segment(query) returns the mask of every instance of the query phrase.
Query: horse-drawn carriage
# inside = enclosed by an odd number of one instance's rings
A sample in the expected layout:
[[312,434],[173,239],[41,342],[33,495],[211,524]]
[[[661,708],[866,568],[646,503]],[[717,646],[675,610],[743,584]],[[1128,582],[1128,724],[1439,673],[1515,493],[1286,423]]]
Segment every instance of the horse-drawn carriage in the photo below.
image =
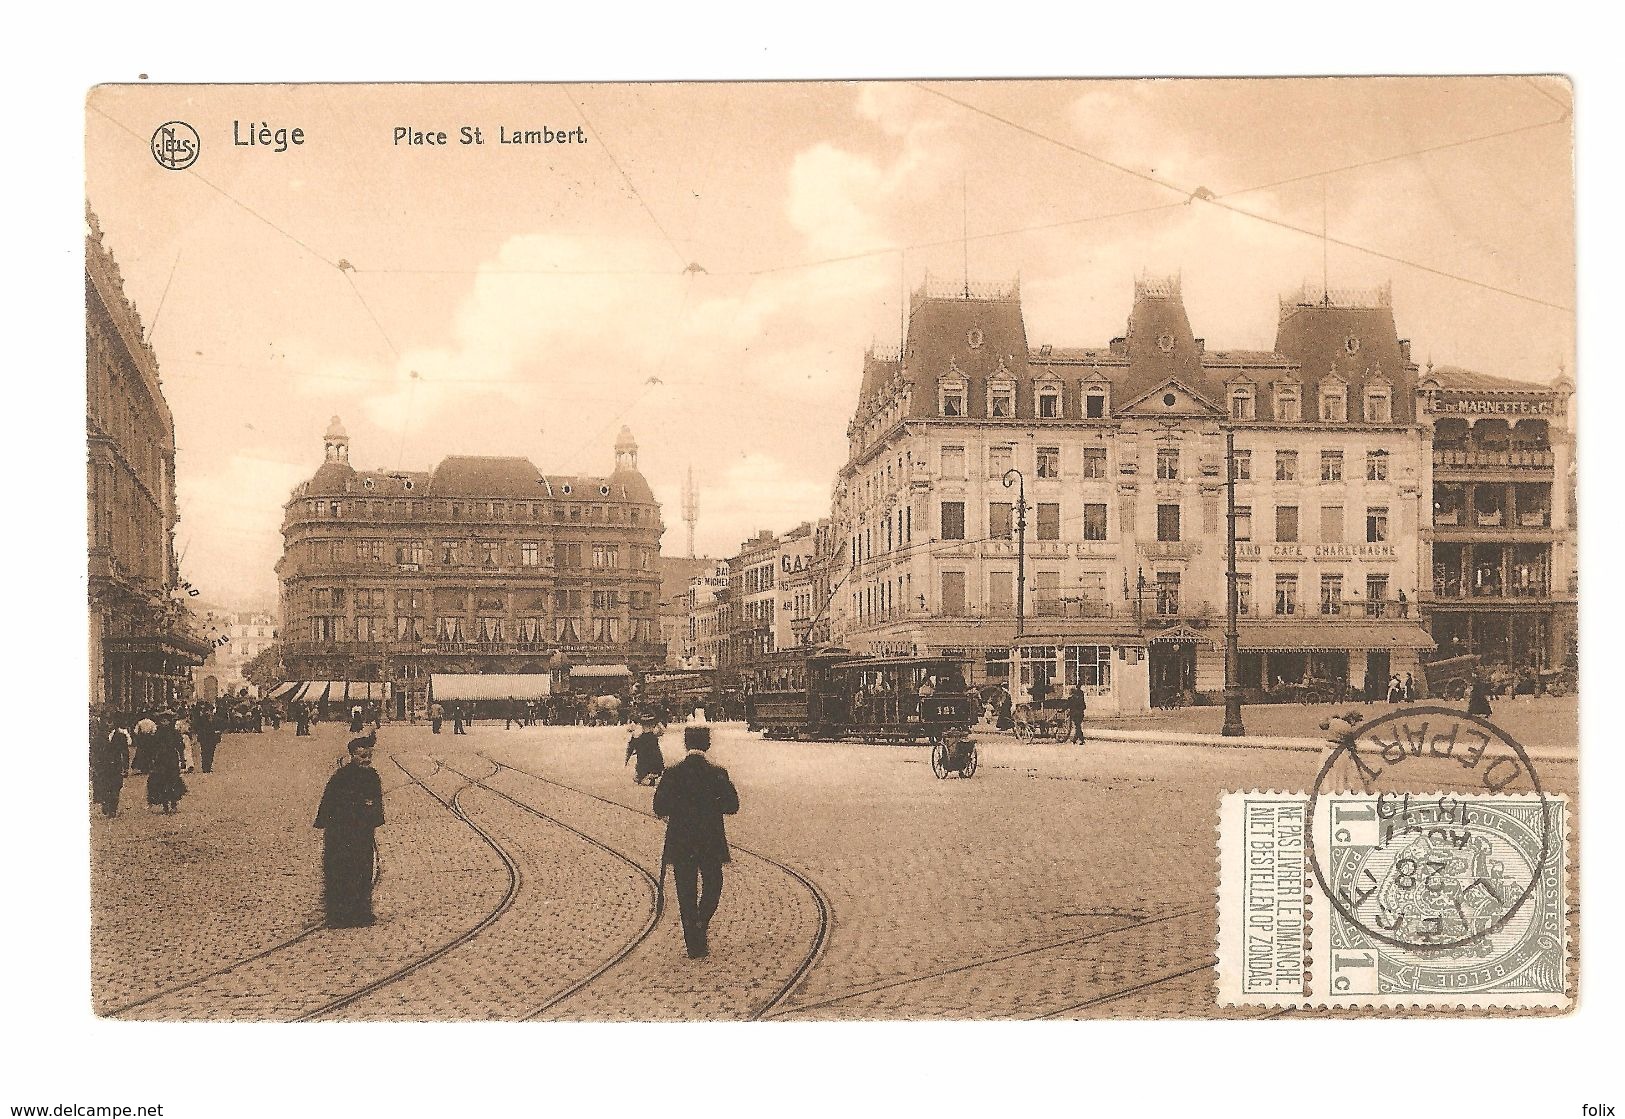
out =
[[976,748],[968,733],[979,712],[978,698],[967,689],[968,663],[953,657],[908,657],[884,658],[855,655],[841,648],[805,652],[795,664],[777,662],[769,669],[784,674],[777,678],[798,686],[750,691],[746,701],[746,725],[770,738],[910,742],[931,743],[933,771],[941,778],[953,773],[968,777],[976,772]]
[[1013,732],[1022,742],[1048,741],[1061,742],[1065,741],[1070,730],[1070,719],[1068,707],[1064,700],[1045,700],[1047,701],[1018,704],[1012,708]]

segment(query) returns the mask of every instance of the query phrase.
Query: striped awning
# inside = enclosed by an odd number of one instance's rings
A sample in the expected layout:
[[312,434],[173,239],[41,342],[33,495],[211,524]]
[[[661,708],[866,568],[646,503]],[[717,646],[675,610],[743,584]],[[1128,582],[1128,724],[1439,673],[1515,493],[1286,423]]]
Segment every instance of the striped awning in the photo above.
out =
[[1432,650],[1436,646],[1430,635],[1414,622],[1395,621],[1362,623],[1266,622],[1242,623],[1238,625],[1239,647],[1245,650],[1289,652],[1330,651]]

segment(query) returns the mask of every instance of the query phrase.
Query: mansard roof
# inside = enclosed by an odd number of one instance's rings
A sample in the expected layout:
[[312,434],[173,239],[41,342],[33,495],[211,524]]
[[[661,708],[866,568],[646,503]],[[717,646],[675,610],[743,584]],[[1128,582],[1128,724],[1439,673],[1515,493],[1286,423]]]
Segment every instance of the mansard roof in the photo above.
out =
[[967,287],[956,293],[933,289],[929,282],[913,298],[902,363],[903,377],[914,384],[910,413],[916,417],[937,415],[939,382],[955,368],[967,386],[967,418],[979,419],[987,417],[986,382],[1000,369],[1000,361],[1017,382],[1017,415],[1032,413],[1027,340],[1018,289],[980,289]]
[[1391,305],[1391,294],[1387,286],[1371,291],[1315,291],[1306,287],[1295,296],[1281,299],[1276,350],[1296,361],[1301,367],[1307,393],[1318,393],[1320,378],[1334,372],[1355,387],[1380,374],[1396,388],[1393,410],[1395,421],[1406,422],[1413,418],[1416,371],[1399,337]]

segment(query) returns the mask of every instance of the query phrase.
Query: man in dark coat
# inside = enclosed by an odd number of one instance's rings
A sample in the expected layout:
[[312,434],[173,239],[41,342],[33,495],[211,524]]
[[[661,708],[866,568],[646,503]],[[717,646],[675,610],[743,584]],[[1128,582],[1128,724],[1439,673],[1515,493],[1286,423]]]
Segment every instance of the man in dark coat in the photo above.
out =
[[1468,714],[1487,718],[1492,714],[1487,684],[1483,678],[1475,677],[1472,683],[1467,711]]
[[310,736],[310,709],[308,705],[303,703],[295,704],[294,715],[296,722],[296,736]]
[[375,829],[384,824],[381,781],[372,765],[375,736],[369,735],[349,742],[350,762],[337,770],[326,785],[314,826],[324,830],[323,853],[323,900],[328,928],[367,927],[375,922],[372,902]]
[[671,865],[688,956],[696,959],[708,955],[708,926],[717,909],[723,885],[722,864],[731,861],[723,817],[739,812],[739,797],[725,769],[709,762],[710,730],[705,726],[684,728],[685,758],[665,772],[656,790],[653,806],[655,815],[668,821],[662,863]]
[[194,719],[193,730],[199,744],[201,757],[201,769],[204,774],[212,772],[216,750],[221,740],[222,735],[215,717],[205,708],[201,708]]
[[128,751],[131,737],[114,716],[96,721],[91,746],[91,770],[93,797],[107,817],[116,816],[123,782],[129,759]]
[[654,785],[666,768],[659,741],[660,725],[657,715],[649,711],[643,711],[637,716],[638,732],[629,739],[625,759],[637,758],[634,779],[635,783]]
[[1070,722],[1070,742],[1084,745],[1083,723],[1087,707],[1086,697],[1080,686],[1074,684],[1067,698],[1067,711]]
[[174,814],[178,809],[178,803],[187,790],[181,775],[183,744],[175,725],[175,712],[165,710],[157,714],[157,729],[154,733],[147,787],[147,800],[149,805],[162,807],[165,814]]

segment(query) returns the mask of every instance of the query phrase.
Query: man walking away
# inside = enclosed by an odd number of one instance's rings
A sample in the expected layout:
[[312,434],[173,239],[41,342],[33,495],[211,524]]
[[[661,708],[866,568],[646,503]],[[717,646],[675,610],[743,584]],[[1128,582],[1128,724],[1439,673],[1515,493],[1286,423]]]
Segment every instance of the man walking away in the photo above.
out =
[[199,714],[194,722],[194,733],[199,743],[201,768],[202,773],[212,772],[216,750],[221,739],[221,734],[212,716],[204,709]]
[[453,705],[452,712],[453,721],[454,725],[453,730],[453,735],[466,735],[464,713],[461,704]]
[[717,910],[723,886],[722,864],[731,861],[723,817],[739,812],[738,794],[725,769],[710,762],[706,754],[710,746],[710,729],[702,726],[684,728],[685,758],[666,771],[656,789],[653,806],[654,815],[668,821],[662,863],[672,867],[687,955],[696,959],[708,955],[708,925]]
[[1070,742],[1077,744],[1084,744],[1083,723],[1087,707],[1086,697],[1080,686],[1074,684],[1067,698],[1067,710],[1071,724],[1070,733]]
[[430,713],[432,733],[437,735],[441,733],[444,716],[444,706],[437,702],[430,707]]
[[326,785],[314,826],[323,830],[323,900],[328,928],[347,928],[371,925],[375,920],[372,903],[375,829],[384,824],[381,781],[372,764],[376,736],[370,735],[349,742],[350,761],[337,770]]

